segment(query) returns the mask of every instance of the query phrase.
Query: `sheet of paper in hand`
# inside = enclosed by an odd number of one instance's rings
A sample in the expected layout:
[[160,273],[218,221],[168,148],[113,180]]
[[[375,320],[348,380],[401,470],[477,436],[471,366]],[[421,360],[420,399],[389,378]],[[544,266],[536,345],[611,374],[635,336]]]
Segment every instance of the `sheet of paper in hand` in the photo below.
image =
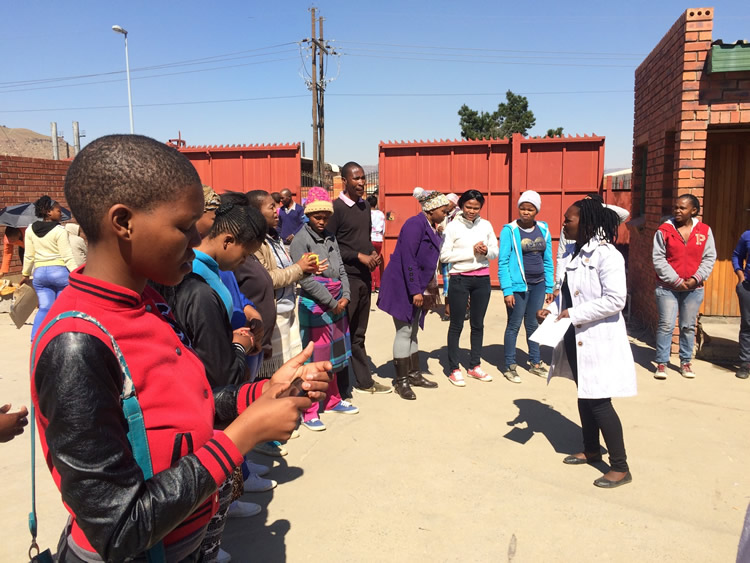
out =
[[551,313],[539,326],[535,332],[531,335],[530,340],[535,342],[540,345],[554,347],[562,340],[565,333],[571,325],[571,320],[568,318],[564,318],[558,321],[556,320],[557,316]]

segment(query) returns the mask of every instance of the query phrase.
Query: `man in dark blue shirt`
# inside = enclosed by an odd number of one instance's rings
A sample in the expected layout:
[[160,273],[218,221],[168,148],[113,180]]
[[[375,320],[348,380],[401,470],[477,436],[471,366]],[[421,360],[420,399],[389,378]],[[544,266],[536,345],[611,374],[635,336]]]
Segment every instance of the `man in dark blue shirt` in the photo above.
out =
[[281,196],[281,206],[279,210],[279,233],[281,238],[287,245],[291,244],[295,234],[299,231],[305,221],[304,207],[298,205],[294,202],[292,193],[289,189],[285,189],[280,192]]

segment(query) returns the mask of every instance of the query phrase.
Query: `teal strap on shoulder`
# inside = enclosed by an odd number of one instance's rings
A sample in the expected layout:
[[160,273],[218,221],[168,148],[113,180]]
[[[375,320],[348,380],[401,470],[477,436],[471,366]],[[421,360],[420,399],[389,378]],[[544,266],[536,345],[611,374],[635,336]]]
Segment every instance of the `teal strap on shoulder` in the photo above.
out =
[[[123,377],[123,386],[121,397],[123,412],[128,424],[128,430],[127,437],[132,449],[135,460],[142,471],[146,480],[153,476],[153,469],[142,410],[139,404],[129,368],[120,348],[115,339],[103,325],[95,318],[85,313],[77,311],[68,311],[55,317],[38,334],[32,351],[31,366],[31,374],[34,374],[37,346],[45,334],[58,321],[69,318],[81,319],[94,325],[102,331],[109,339],[114,352],[120,366]],[[36,542],[37,526],[35,506],[35,479],[34,475],[35,451],[35,423],[33,402],[32,400],[31,413],[32,511],[29,516],[29,526],[32,536],[32,547]],[[163,542],[159,541],[146,552],[149,563],[165,563],[166,557]]]

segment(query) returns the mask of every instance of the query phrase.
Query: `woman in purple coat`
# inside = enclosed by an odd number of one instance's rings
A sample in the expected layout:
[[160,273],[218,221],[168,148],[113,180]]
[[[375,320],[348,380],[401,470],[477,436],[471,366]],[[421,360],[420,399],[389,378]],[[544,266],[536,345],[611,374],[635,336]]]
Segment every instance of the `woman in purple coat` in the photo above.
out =
[[417,399],[410,385],[430,388],[437,387],[437,383],[426,380],[420,371],[417,335],[419,328],[424,326],[426,311],[434,305],[439,294],[435,275],[442,239],[436,228],[444,219],[450,203],[446,196],[436,191],[428,191],[415,187],[414,194],[422,208],[422,212],[407,220],[400,231],[396,247],[382,276],[381,287],[377,303],[378,307],[392,316],[397,330],[393,347],[393,355],[396,374],[394,381],[395,390],[403,399],[412,400]]

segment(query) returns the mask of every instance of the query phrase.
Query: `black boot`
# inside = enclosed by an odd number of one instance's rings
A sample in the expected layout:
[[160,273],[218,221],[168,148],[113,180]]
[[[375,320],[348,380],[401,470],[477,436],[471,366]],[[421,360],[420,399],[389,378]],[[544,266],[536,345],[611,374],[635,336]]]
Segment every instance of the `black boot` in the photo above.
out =
[[409,370],[409,358],[397,358],[393,360],[396,372],[393,385],[396,392],[401,398],[408,400],[415,400],[416,396],[410,386],[408,370]]
[[414,352],[409,359],[410,367],[408,374],[408,379],[410,384],[417,387],[430,388],[434,388],[438,387],[438,383],[427,379],[421,374],[419,359],[419,352]]

